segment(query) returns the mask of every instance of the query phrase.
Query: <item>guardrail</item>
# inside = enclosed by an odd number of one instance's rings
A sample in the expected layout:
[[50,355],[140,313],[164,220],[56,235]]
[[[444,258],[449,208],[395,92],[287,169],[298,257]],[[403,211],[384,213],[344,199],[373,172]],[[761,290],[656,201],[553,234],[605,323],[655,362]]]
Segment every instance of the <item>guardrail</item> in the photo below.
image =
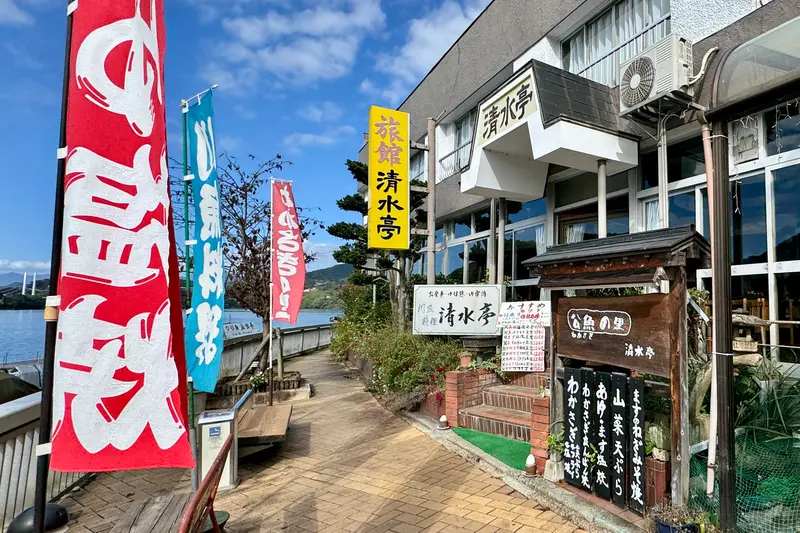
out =
[[[282,344],[284,359],[294,356],[303,354],[329,346],[332,338],[332,324],[323,325],[295,327],[291,328],[274,329],[274,338],[272,359],[276,361]],[[253,334],[225,340],[221,366],[220,377],[236,377],[244,367],[252,362],[263,339],[261,332]]]
[[[36,476],[37,457],[35,451],[39,435],[38,431],[41,405],[41,393],[37,393],[0,405],[0,523],[2,530],[6,529],[15,516],[33,504]],[[87,474],[80,473],[65,473],[50,471],[47,494],[51,502],[69,490]]]
[[468,165],[471,154],[472,141],[470,140],[444,156],[439,161],[439,167],[436,181],[439,182],[460,172]]

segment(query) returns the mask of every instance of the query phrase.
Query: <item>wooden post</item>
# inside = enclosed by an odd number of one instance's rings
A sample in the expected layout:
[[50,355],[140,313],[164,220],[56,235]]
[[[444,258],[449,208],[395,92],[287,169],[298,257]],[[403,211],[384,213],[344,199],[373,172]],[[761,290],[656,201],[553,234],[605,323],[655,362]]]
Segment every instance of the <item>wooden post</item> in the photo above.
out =
[[284,373],[283,369],[284,349],[284,339],[283,332],[280,328],[278,331],[279,351],[277,359],[278,379],[283,381]]
[[[559,382],[557,378],[557,368],[563,368],[563,363],[557,354],[557,343],[558,333],[557,326],[558,322],[557,317],[557,311],[558,301],[562,291],[551,290],[551,311],[552,321],[550,331],[550,372],[551,390],[550,413],[550,424],[563,420],[563,387]],[[551,433],[557,432],[556,428],[551,428]]]
[[689,449],[689,413],[687,333],[687,292],[685,267],[675,268],[674,280],[671,285],[670,302],[670,345],[671,349],[670,372],[671,424],[672,445],[671,456],[671,472],[672,480],[671,495],[672,501],[678,504],[687,504],[689,488],[689,465],[691,457]]

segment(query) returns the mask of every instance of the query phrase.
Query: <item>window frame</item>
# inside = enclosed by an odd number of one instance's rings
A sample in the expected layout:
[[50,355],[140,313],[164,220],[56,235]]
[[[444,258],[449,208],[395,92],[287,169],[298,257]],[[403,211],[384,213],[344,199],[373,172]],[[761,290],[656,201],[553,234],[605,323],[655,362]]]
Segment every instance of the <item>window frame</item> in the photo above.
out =
[[[671,21],[672,6],[671,1],[669,11],[658,19],[643,27],[641,31],[633,35],[624,42],[620,42],[619,8],[627,0],[616,0],[582,24],[579,28],[572,32],[560,42],[561,62],[561,68],[570,72],[605,85],[610,85],[604,81],[595,80],[586,75],[591,69],[609,57],[613,56],[624,47],[645,36],[665,22],[671,26],[664,36],[668,36],[672,34]],[[590,63],[589,59],[590,47],[588,30],[591,26],[610,13],[611,15],[611,24],[613,28],[611,35],[612,40],[611,49],[605,54]],[[575,72],[571,71],[568,59],[569,55],[564,49],[580,35],[583,40],[583,55],[582,68]],[[617,59],[612,66],[611,88],[619,84],[618,75],[621,62]],[[646,0],[642,2],[643,8],[642,16],[643,20],[648,20],[650,2]],[[658,41],[653,41],[649,46]]]

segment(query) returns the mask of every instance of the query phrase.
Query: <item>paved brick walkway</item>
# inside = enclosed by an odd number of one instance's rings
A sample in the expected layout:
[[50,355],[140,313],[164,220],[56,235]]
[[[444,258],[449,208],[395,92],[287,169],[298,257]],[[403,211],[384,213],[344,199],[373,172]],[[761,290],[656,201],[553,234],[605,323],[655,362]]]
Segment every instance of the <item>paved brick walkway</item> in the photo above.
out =
[[[232,513],[226,530],[230,533],[317,532],[499,532],[585,533],[555,513],[527,499],[384,410],[366,391],[354,375],[328,359],[329,353],[320,353],[291,361],[287,367],[298,370],[314,384],[316,394],[311,401],[296,403],[287,442],[281,449],[244,460],[240,465],[241,484],[236,490],[218,496],[216,508]],[[182,471],[148,471],[99,475],[97,480],[65,500],[75,518],[70,533],[100,533],[108,531],[132,501],[153,494],[188,489],[188,474]]]

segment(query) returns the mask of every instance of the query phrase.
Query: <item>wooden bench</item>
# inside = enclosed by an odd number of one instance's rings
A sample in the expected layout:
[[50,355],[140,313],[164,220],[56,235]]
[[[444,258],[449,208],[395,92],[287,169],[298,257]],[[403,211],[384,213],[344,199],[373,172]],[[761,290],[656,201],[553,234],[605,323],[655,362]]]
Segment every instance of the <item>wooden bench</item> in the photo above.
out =
[[233,442],[233,436],[229,436],[218,454],[196,493],[192,494],[183,494],[173,493],[143,500],[134,504],[111,531],[111,533],[165,533],[169,532],[188,533],[197,533],[203,531],[207,520],[210,519],[214,533],[221,533],[222,529],[214,513],[213,505],[223,470]]

